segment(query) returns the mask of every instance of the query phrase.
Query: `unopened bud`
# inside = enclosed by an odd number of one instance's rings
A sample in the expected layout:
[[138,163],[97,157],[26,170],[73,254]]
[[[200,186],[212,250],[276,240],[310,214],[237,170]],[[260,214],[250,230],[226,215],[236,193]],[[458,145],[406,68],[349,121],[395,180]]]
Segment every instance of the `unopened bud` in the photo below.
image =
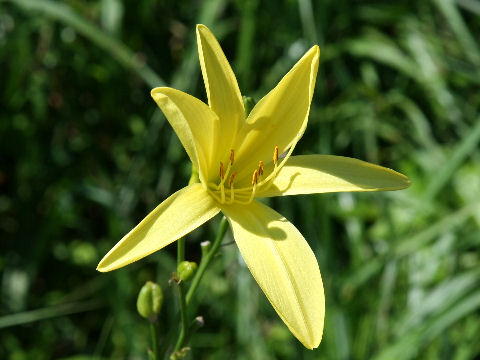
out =
[[145,318],[149,319],[151,321],[155,321],[158,313],[160,312],[163,300],[163,295],[161,287],[157,284],[151,281],[147,281],[140,291],[137,300],[137,309],[140,315]]
[[194,275],[197,269],[197,264],[194,262],[183,261],[178,265],[177,270],[177,275],[180,280],[186,282],[190,280]]

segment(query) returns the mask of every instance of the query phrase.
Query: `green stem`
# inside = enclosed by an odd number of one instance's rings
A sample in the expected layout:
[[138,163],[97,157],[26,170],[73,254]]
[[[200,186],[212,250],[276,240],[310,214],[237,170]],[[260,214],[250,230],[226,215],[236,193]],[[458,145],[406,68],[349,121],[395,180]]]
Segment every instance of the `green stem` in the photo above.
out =
[[187,335],[189,324],[188,326],[187,310],[187,306],[185,297],[184,286],[183,282],[180,281],[177,285],[178,292],[180,301],[181,325],[181,329],[179,337],[175,346],[175,351],[180,350],[184,342]]
[[203,318],[201,317],[196,317],[190,325],[188,329],[188,333],[187,333],[185,338],[184,341],[185,344],[188,344],[192,335],[196,333],[196,331],[204,325]]
[[228,223],[227,218],[223,217],[220,223],[216,238],[210,250],[205,257],[202,257],[199,267],[192,281],[192,283],[187,293],[186,298],[186,305],[189,305],[193,297],[196,290],[197,289],[205,271],[212,260],[218,249],[222,241],[228,227]]
[[[187,313],[187,309],[206,269],[211,262],[219,247],[222,241],[228,227],[228,222],[225,217],[221,220],[216,238],[211,248],[201,261],[198,269],[194,277],[191,285],[186,295],[185,292],[184,283],[182,282],[177,283],[177,286],[180,303],[181,323],[181,327],[180,334],[174,349],[174,352],[178,351],[188,342],[190,335]],[[184,242],[181,246],[179,242],[178,251],[178,258],[179,260],[181,255],[183,260]]]
[[[187,306],[186,302],[184,285],[182,281],[178,281],[177,286],[180,304],[181,320],[181,328],[180,332],[179,337],[175,346],[175,351],[178,351],[183,345],[187,336],[189,325],[188,326]],[[177,240],[177,266],[185,260],[185,236]],[[199,182],[199,177],[198,172],[192,164],[192,169],[191,176],[189,180],[189,185]]]
[[159,351],[159,346],[158,325],[158,321],[156,320],[151,322],[150,323],[150,328],[152,344],[153,358],[155,360],[160,360]]

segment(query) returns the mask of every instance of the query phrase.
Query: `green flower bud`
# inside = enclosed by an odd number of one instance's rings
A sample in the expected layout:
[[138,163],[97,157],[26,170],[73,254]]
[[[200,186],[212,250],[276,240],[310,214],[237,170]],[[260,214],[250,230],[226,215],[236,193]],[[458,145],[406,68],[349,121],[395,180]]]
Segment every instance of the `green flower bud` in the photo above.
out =
[[246,117],[247,115],[247,118],[251,111],[254,107],[256,103],[255,102],[252,97],[243,96],[243,100]]
[[157,284],[151,281],[147,281],[140,291],[137,300],[137,308],[138,312],[141,316],[150,320],[151,321],[155,321],[158,313],[160,312],[163,300],[163,295],[161,287]]
[[183,261],[178,265],[177,270],[177,275],[180,280],[186,282],[190,280],[194,275],[197,269],[197,264],[194,262]]

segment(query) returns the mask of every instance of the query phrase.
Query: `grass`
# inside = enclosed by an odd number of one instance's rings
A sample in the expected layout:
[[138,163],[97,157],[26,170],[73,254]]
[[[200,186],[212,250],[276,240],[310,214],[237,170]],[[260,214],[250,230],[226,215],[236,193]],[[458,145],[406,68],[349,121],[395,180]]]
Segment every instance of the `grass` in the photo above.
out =
[[[194,36],[195,23],[205,23],[217,35],[236,73],[243,93],[259,99],[282,77],[305,50],[317,42],[323,50],[308,130],[296,150],[297,154],[320,153],[350,156],[388,166],[410,176],[412,187],[402,192],[370,194],[331,194],[271,200],[271,205],[296,225],[314,249],[321,268],[327,300],[326,324],[323,341],[316,351],[305,350],[289,333],[254,282],[233,244],[223,246],[198,291],[195,313],[204,315],[205,325],[191,343],[190,359],[474,359],[480,355],[480,116],[480,77],[479,10],[474,0],[368,2],[299,0],[275,2],[211,0],[199,2],[165,2],[146,0],[137,3],[114,0],[92,1],[0,0],[0,205],[1,269],[0,359],[70,359],[145,358],[149,340],[148,325],[135,312],[136,293],[147,279],[159,282],[166,293],[161,323],[162,347],[174,341],[178,325],[178,304],[168,281],[176,265],[174,245],[122,270],[99,275],[94,267],[107,250],[157,204],[188,181],[190,168],[182,146],[148,94],[152,87],[167,84],[205,100]],[[213,237],[218,219],[187,236],[186,259],[200,260],[200,242]]]

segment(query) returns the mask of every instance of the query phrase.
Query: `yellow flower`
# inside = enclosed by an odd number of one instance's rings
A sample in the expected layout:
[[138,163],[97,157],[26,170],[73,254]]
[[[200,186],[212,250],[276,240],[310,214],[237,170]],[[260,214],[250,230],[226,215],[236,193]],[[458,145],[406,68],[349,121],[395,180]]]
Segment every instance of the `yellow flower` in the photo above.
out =
[[309,349],[317,348],[322,338],[325,308],[323,285],[317,261],[307,242],[296,228],[280,214],[255,199],[265,197],[327,192],[397,190],[409,187],[409,179],[392,170],[351,158],[323,155],[290,156],[295,146],[305,131],[316,78],[320,51],[318,46],[312,47],[266,96],[259,101],[246,118],[241,94],[234,74],[219,44],[211,32],[204,25],[197,25],[197,37],[199,57],[208,99],[208,106],[196,98],[175,89],[163,87],[153,89],[151,95],[162,110],[181,141],[195,169],[198,169],[200,183],[191,184],[173,194],[156,208],[107,253],[98,266],[98,271],[110,271],[129,264],[159,250],[195,229],[222,211],[228,219],[236,242],[244,260],[255,279],[278,314],[295,336]]

